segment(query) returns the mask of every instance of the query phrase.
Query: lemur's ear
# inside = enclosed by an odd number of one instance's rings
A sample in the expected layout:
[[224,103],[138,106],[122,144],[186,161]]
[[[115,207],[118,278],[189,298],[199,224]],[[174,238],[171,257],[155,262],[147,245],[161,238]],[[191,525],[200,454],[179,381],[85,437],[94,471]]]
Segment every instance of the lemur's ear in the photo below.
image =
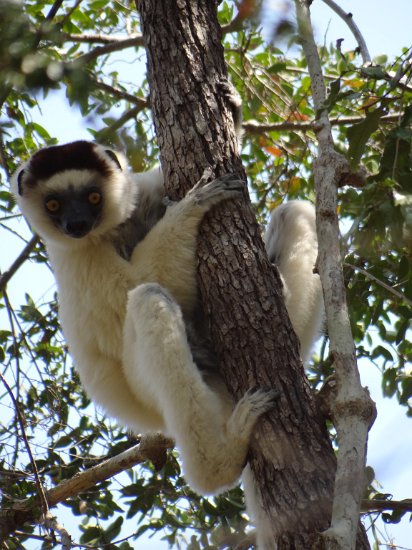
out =
[[117,165],[120,170],[122,171],[122,168],[120,163],[116,155],[112,150],[108,149],[106,149],[105,152]]
[[23,168],[19,173],[17,177],[18,189],[19,196],[23,194],[22,187],[22,183],[23,183],[22,179],[25,172],[25,171]]

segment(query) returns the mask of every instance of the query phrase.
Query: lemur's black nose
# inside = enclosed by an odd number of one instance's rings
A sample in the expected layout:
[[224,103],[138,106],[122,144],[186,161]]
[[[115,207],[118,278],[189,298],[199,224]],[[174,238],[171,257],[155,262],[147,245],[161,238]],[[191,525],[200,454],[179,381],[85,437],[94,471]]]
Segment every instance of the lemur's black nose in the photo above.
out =
[[86,235],[92,228],[92,224],[87,220],[73,220],[71,221],[67,221],[64,226],[64,230],[67,235],[76,238],[80,238]]

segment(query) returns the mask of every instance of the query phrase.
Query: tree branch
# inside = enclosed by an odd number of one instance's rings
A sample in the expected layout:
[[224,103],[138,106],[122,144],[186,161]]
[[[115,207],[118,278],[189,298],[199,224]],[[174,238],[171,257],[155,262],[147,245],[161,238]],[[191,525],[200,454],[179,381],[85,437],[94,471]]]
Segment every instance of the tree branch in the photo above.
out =
[[367,278],[373,281],[380,286],[410,306],[412,306],[412,300],[408,299],[406,296],[399,292],[395,289],[360,267],[346,262],[344,262],[344,266],[350,267],[350,268],[363,274]]
[[142,110],[149,107],[149,103],[147,99],[143,98],[137,97],[124,91],[120,89],[100,81],[95,80],[94,83],[96,88],[100,89],[110,94],[114,97],[118,99],[127,101],[137,106]]
[[58,522],[57,518],[53,516],[49,511],[44,517],[41,522],[46,528],[50,530],[55,531],[60,535],[60,543],[62,547],[62,550],[72,550],[72,537],[63,525]]
[[55,16],[63,3],[63,0],[56,0],[53,4],[51,8],[46,16],[46,20],[49,21],[51,21]]
[[[318,121],[300,122],[288,121],[269,123],[261,123],[254,120],[251,120],[243,122],[242,127],[244,131],[251,135],[272,131],[306,131],[311,130],[316,131],[320,129],[320,125]],[[355,124],[364,121],[366,117],[360,116],[351,116],[345,117],[334,118],[329,121],[331,126],[343,126]],[[395,113],[381,117],[380,122],[387,123],[397,122],[402,113]]]
[[366,460],[366,447],[368,432],[376,414],[374,404],[366,390],[362,388],[356,363],[354,346],[347,307],[339,242],[339,231],[337,213],[337,187],[344,173],[350,172],[347,160],[335,151],[328,113],[325,106],[326,92],[320,59],[314,39],[309,10],[306,0],[295,0],[299,34],[308,65],[311,81],[312,93],[319,126],[317,133],[319,155],[314,165],[314,174],[317,204],[317,229],[319,245],[318,266],[323,288],[326,314],[330,343],[336,374],[336,400],[333,405],[332,415],[338,436],[339,449],[338,453],[331,527],[321,535],[326,548],[336,550],[347,550],[355,548],[358,528],[361,496],[364,488],[364,472]]
[[0,276],[0,292],[3,292],[5,289],[7,284],[16,272],[29,257],[32,252],[39,241],[39,237],[36,235],[34,235],[17,258],[13,263],[9,269]]
[[395,501],[382,499],[365,499],[361,501],[361,512],[378,512],[386,510],[399,511],[412,512],[412,499],[407,499],[399,501]]
[[[98,483],[149,459],[156,463],[164,463],[166,450],[172,448],[174,444],[172,440],[166,438],[160,434],[155,433],[142,436],[140,443],[125,451],[83,472],[77,474],[70,479],[64,481],[55,487],[44,493],[48,506],[52,507],[94,486]],[[10,508],[2,508],[0,515],[0,542],[4,541],[13,531],[27,521],[32,522],[36,519],[38,502],[30,498],[21,502],[12,502]]]
[[[123,36],[108,35],[100,33],[96,34],[82,33],[76,34],[64,33],[64,41],[68,41],[82,43],[100,43],[105,44],[122,43],[129,39],[136,40],[136,45],[143,46],[143,35],[140,33],[134,33],[126,38]],[[243,22],[247,16],[247,14],[241,14],[239,11],[232,21],[222,27],[222,31],[224,34],[240,30]]]
[[158,460],[157,454],[164,454],[166,450],[173,447],[174,443],[171,439],[166,438],[162,435],[157,433],[150,433],[142,436],[140,443],[114,457],[107,460],[87,470],[76,475],[72,478],[61,483],[46,493],[47,498],[50,506],[54,506],[59,503],[88,489],[96,484],[149,459],[153,461]]
[[365,41],[358,27],[354,21],[352,13],[346,12],[333,0],[321,0],[326,4],[338,15],[343,19],[353,34],[358,44],[359,50],[361,54],[364,64],[371,64],[371,57],[369,52]]
[[101,33],[97,34],[70,34],[68,33],[63,35],[65,40],[77,43],[88,43],[117,44],[121,44],[129,40],[135,40],[135,45],[139,46],[143,46],[143,36],[139,33],[133,34],[125,38],[125,36],[106,35]]
[[112,124],[108,126],[99,132],[99,140],[104,141],[105,137],[113,133],[131,119],[136,117],[139,112],[145,107],[141,104],[128,110],[119,118]]
[[142,46],[142,40],[140,35],[122,40],[117,40],[107,43],[103,46],[99,46],[84,54],[80,56],[72,62],[76,64],[81,63],[86,64],[94,60],[103,55],[104,55],[132,47],[137,47]]
[[8,393],[13,403],[21,433],[29,458],[35,479],[38,496],[38,501],[40,502],[43,514],[47,514],[48,510],[48,504],[38,470],[36,462],[32,453],[31,448],[26,433],[24,420],[20,410],[20,406],[15,397],[11,388],[2,374],[0,372],[0,378]]

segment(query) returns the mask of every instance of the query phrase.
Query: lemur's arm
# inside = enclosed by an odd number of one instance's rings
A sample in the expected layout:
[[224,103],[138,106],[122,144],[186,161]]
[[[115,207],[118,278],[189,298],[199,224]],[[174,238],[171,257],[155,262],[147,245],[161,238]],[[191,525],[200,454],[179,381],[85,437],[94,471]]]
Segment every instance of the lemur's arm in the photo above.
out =
[[131,260],[136,269],[139,279],[158,283],[169,290],[182,308],[185,314],[191,311],[196,301],[197,294],[195,253],[197,246],[198,227],[205,213],[214,205],[226,199],[240,197],[242,194],[244,183],[230,175],[205,184],[203,177],[196,185],[180,202],[175,203],[168,207],[164,215],[134,250]]

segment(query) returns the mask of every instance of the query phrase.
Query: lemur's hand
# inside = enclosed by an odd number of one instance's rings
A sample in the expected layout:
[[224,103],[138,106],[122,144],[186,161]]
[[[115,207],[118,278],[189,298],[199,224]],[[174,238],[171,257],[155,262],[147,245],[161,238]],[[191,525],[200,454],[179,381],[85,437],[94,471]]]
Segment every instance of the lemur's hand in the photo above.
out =
[[235,174],[227,174],[216,179],[208,183],[205,182],[211,172],[211,168],[206,175],[207,169],[199,181],[189,192],[184,199],[191,201],[198,206],[209,208],[223,200],[234,199],[242,197],[245,189],[245,183]]

